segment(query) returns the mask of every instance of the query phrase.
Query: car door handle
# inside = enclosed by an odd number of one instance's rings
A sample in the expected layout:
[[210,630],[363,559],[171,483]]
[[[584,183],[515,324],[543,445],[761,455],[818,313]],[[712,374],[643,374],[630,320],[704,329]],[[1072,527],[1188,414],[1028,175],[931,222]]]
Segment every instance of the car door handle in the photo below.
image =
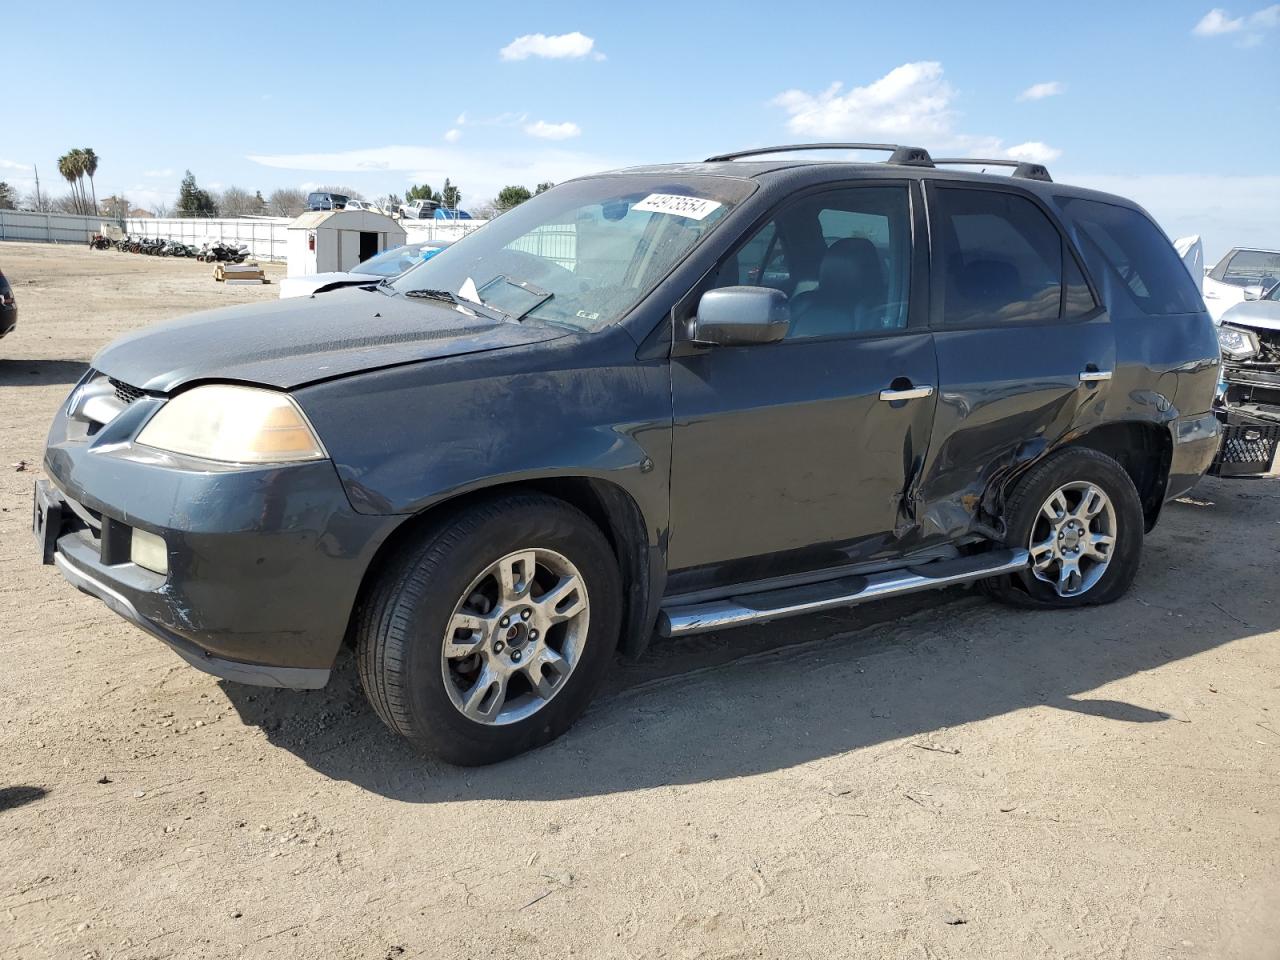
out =
[[1112,379],[1112,371],[1084,370],[1079,375],[1079,381],[1083,383],[1090,383],[1108,381]]
[[899,401],[926,398],[933,394],[934,388],[928,385],[903,389],[882,389],[878,395],[881,401]]

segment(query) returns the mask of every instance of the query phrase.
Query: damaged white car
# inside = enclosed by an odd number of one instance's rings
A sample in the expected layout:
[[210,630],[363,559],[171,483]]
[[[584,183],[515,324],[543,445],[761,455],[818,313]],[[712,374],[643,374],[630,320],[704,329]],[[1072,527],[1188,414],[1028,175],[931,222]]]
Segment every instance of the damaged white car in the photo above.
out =
[[1230,250],[1204,277],[1202,283],[1202,295],[1208,311],[1215,322],[1221,322],[1226,311],[1240,303],[1259,299],[1264,293],[1280,281],[1280,250],[1237,247]]
[[1216,410],[1224,426],[1222,444],[1210,472],[1226,477],[1263,477],[1280,475],[1280,367],[1280,281],[1279,277],[1262,291],[1258,299],[1241,300],[1222,313],[1218,333],[1222,359],[1222,376]]

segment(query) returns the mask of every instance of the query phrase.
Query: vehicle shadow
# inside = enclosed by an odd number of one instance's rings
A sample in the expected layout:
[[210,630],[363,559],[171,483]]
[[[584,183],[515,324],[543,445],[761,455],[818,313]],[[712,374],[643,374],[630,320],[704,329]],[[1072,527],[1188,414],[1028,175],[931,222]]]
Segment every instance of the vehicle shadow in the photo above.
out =
[[[618,665],[603,694],[573,730],[548,747],[496,766],[463,770],[425,761],[383,727],[363,700],[350,655],[344,655],[327,690],[304,693],[222,685],[244,722],[262,727],[272,743],[295,754],[319,772],[401,801],[428,802],[476,798],[550,800],[732,778],[784,768],[1031,707],[1050,706],[1111,723],[1155,723],[1187,719],[1188,702],[1130,704],[1086,691],[1240,639],[1280,628],[1280,604],[1269,603],[1268,563],[1233,579],[1235,589],[1211,590],[1205,570],[1218,535],[1248,550],[1251,541],[1274,555],[1267,531],[1280,516],[1280,495],[1268,504],[1264,519],[1241,486],[1217,484],[1211,497],[1168,507],[1174,522],[1148,540],[1144,566],[1130,595],[1113,606],[1033,613],[1009,609],[958,589],[832,615],[809,617],[682,642],[659,641],[638,663]],[[1227,596],[1254,598],[1228,610],[1207,600]],[[1202,549],[1189,551],[1181,541],[1198,539]]]
[[36,359],[8,359],[0,358],[0,386],[40,386],[62,384],[73,384],[78,381],[89,365],[83,361]]

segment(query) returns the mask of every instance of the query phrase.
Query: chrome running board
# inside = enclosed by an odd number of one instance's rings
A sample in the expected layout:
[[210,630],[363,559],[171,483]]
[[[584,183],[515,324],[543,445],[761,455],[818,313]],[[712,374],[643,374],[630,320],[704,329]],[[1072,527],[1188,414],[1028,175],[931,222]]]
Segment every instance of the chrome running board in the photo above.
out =
[[663,637],[679,637],[859,604],[868,601],[966,583],[1023,570],[1029,565],[1030,557],[1026,549],[1000,549],[981,554],[949,560],[941,560],[873,574],[849,576],[824,582],[733,596],[726,599],[661,609],[657,628]]

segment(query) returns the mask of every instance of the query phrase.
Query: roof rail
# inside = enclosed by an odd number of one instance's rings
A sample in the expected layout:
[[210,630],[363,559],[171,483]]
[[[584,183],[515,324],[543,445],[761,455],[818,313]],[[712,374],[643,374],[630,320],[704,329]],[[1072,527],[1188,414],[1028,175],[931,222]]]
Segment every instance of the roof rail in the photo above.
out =
[[1048,170],[1043,164],[1006,159],[958,158],[943,158],[932,161],[936,165],[971,165],[1013,167],[1012,177],[1049,182],[1053,182]]
[[815,150],[872,150],[891,152],[888,163],[902,165],[928,167],[935,166],[928,152],[923,148],[890,144],[866,143],[808,143],[763,147],[717,155],[707,158],[706,162],[721,162],[774,153]]

